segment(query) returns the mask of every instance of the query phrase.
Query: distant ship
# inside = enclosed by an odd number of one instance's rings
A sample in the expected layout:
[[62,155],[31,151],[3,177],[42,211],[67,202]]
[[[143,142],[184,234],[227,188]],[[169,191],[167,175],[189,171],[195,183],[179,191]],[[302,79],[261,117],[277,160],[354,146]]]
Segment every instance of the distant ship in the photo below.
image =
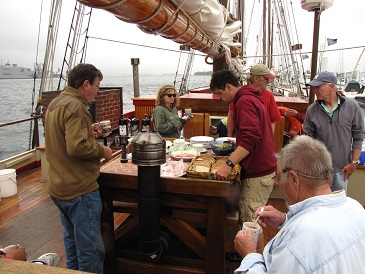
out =
[[[8,61],[5,65],[1,64],[0,67],[0,79],[29,79],[34,78],[34,70],[33,70],[29,68],[19,66],[16,64],[10,64]],[[36,78],[40,78],[38,72]]]

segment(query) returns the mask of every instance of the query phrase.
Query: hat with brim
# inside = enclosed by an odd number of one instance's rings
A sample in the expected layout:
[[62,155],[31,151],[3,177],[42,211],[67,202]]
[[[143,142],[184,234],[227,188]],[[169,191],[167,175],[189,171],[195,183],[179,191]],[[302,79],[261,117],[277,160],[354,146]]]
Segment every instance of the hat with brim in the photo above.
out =
[[313,79],[313,80],[307,83],[306,82],[306,86],[319,86],[323,84],[328,83],[337,84],[337,80],[336,76],[332,73],[327,71],[325,71],[317,74]]
[[250,70],[250,75],[255,76],[263,76],[268,79],[275,79],[276,77],[269,69],[266,65],[262,64],[257,64],[253,66],[252,66]]

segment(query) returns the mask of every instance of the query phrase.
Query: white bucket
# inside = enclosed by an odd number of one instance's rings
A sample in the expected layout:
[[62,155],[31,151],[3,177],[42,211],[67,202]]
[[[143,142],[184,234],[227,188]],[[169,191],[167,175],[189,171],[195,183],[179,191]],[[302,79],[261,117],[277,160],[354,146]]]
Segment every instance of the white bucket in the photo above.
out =
[[17,190],[16,173],[15,169],[2,169],[4,170],[0,170],[0,196],[3,197],[8,197],[17,194]]

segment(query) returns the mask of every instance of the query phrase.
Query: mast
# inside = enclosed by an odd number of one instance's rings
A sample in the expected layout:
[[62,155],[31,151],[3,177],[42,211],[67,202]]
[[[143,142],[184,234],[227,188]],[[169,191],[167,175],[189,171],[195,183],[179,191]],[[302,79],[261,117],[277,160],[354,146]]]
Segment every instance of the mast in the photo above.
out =
[[268,59],[268,63],[267,63],[269,68],[272,68],[273,64],[272,65],[273,56],[272,58],[273,52],[273,23],[271,19],[273,18],[272,10],[271,6],[271,2],[272,1],[268,0],[268,38],[268,44],[269,42],[268,49],[268,55],[269,53]]
[[[301,2],[302,8],[308,11],[314,11],[314,20],[313,41],[312,48],[311,71],[311,78],[312,80],[317,73],[318,52],[319,36],[320,18],[321,12],[330,7],[333,5],[333,0],[324,0],[312,1],[302,0]],[[309,100],[309,105],[313,103],[314,102],[314,98],[315,96],[313,87],[311,85],[310,89]]]
[[[318,44],[319,38],[318,40],[319,35],[320,19],[320,11],[321,10],[317,9],[315,10],[314,21],[313,41],[312,50],[311,70],[311,78],[312,80],[317,73],[317,69],[318,51]],[[314,101],[314,91],[312,86],[310,86],[309,105],[313,103]]]
[[[213,72],[215,72],[223,69],[227,69],[228,68],[228,64],[227,66],[225,59],[223,55],[219,56],[214,56],[213,59]],[[224,6],[225,7],[227,7],[228,1],[229,0],[219,0],[218,2]]]
[[266,24],[266,0],[264,0],[263,3],[263,32],[262,39],[263,39],[262,43],[262,47],[263,53],[262,52],[263,58],[263,64],[266,64],[267,62],[267,46],[266,39],[267,41]]

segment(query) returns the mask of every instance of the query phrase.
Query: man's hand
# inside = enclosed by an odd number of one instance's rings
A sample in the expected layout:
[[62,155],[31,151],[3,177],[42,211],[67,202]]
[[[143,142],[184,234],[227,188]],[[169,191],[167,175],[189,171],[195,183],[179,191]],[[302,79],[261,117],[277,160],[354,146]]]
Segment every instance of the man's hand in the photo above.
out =
[[101,135],[101,129],[99,123],[94,123],[93,125],[92,123],[93,134],[94,132],[94,137],[97,138]]
[[104,152],[104,157],[108,162],[112,157],[112,151],[109,147],[105,146],[103,146]]
[[299,112],[294,109],[290,109],[288,108],[285,113],[285,116],[296,116],[298,113]]
[[236,234],[234,241],[235,247],[237,251],[243,258],[250,253],[255,253],[257,252],[256,247],[256,243],[254,237],[250,228],[248,228],[245,232],[241,230]]
[[214,179],[217,180],[226,180],[229,175],[230,175],[231,171],[232,168],[229,166],[225,164],[222,164],[215,173],[214,175]]
[[344,177],[344,181],[346,181],[352,174],[353,173],[356,171],[357,165],[352,163],[351,163],[347,165],[340,171],[340,175],[341,174],[345,173]]
[[260,208],[256,210],[255,217],[256,219],[259,215],[261,217],[258,221],[261,227],[270,227],[277,228],[282,225],[285,221],[287,216],[283,213],[279,211],[272,206],[268,205],[270,206],[264,206],[264,211],[260,212]]
[[210,134],[215,135],[217,134],[217,127],[212,125],[210,125]]

